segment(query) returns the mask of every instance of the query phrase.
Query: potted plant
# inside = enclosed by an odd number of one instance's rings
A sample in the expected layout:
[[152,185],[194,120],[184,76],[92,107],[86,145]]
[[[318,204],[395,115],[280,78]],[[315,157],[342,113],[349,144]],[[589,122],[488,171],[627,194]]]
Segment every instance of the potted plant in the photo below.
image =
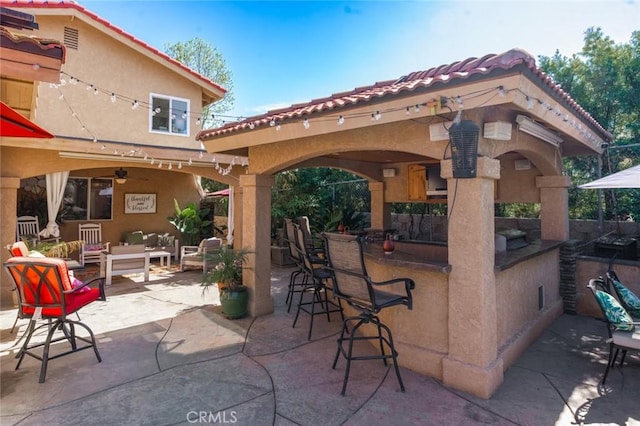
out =
[[217,285],[220,293],[220,299],[223,310],[223,314],[229,318],[239,318],[247,315],[248,295],[247,289],[242,283],[242,271],[244,262],[246,262],[249,252],[245,249],[234,249],[228,246],[224,245],[218,251],[207,255],[207,263],[213,266],[203,276],[202,285],[205,292],[211,285]]
[[196,245],[200,242],[204,235],[211,235],[210,229],[213,223],[212,221],[208,219],[210,213],[210,209],[200,209],[193,203],[189,203],[182,209],[176,199],[174,199],[174,204],[175,216],[168,218],[169,222],[180,232],[185,245]]

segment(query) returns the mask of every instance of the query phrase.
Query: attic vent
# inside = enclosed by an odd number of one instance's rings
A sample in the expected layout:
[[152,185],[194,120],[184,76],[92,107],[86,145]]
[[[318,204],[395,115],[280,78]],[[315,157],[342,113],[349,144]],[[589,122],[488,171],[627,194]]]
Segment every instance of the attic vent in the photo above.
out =
[[73,28],[65,27],[64,30],[64,45],[68,48],[77,50],[78,48],[78,30]]

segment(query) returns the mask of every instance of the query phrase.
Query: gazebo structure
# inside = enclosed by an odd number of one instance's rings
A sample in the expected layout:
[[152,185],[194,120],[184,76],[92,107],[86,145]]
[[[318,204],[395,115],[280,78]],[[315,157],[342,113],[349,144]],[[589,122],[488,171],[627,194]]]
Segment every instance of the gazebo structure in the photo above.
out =
[[[270,216],[272,175],[288,169],[310,167],[333,167],[346,170],[368,179],[371,193],[371,228],[389,229],[391,202],[447,203],[446,244],[421,241],[399,241],[392,256],[385,256],[376,244],[371,244],[365,259],[374,278],[410,277],[416,281],[413,311],[393,310],[382,319],[393,328],[401,365],[442,380],[445,385],[488,398],[503,380],[503,373],[535,338],[562,312],[559,265],[560,248],[569,235],[568,196],[569,178],[562,174],[562,157],[584,155],[599,155],[612,136],[568,95],[536,66],[533,56],[516,48],[502,54],[471,58],[349,91],[200,132],[197,136],[209,152],[248,156],[250,164],[235,190],[237,207],[243,211],[235,244],[249,248],[252,253],[243,281],[251,288],[250,313],[256,317],[273,311],[270,289]],[[522,248],[503,251],[497,245],[494,204],[510,202],[541,203],[541,237]]]

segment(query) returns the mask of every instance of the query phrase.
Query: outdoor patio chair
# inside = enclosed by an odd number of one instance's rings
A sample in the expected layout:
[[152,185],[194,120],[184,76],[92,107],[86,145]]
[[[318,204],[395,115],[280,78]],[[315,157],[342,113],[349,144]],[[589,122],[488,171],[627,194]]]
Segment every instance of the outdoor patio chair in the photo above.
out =
[[634,318],[638,319],[640,322],[640,299],[637,295],[624,285],[615,272],[610,268],[606,273],[606,281],[609,292],[613,291],[622,307]]
[[[340,302],[336,303],[328,298],[327,292],[332,290],[333,287],[327,285],[327,280],[331,279],[331,272],[326,269],[326,262],[317,258],[303,242],[303,232],[300,226],[293,224],[296,244],[294,244],[301,262],[304,277],[296,313],[292,327],[295,328],[299,315],[301,311],[310,315],[310,321],[308,335],[308,340],[311,340],[314,318],[317,315],[326,315],[327,321],[331,322],[330,314],[334,312],[340,312],[342,319],[344,320],[343,310]],[[304,295],[311,294],[311,300],[305,300]]]
[[297,218],[298,222],[298,225],[302,231],[303,241],[309,252],[317,256],[322,256],[324,252],[324,240],[320,238],[314,237],[311,232],[309,220],[307,216],[301,216]]
[[[284,218],[285,230],[285,240],[287,244],[289,256],[293,261],[296,267],[291,273],[289,280],[287,296],[285,302],[287,305],[287,312],[290,312],[291,307],[295,294],[303,290],[306,285],[306,276],[304,272],[304,264],[298,253],[298,250],[296,246],[296,239],[293,220],[289,218]],[[298,282],[298,278],[302,278],[302,280]]]
[[34,245],[40,242],[60,242],[60,237],[46,238],[41,238],[38,218],[34,216],[18,216],[16,224],[16,241],[28,241]]
[[606,283],[600,278],[597,279],[591,279],[588,285],[593,294],[596,301],[602,312],[607,327],[609,350],[609,355],[606,369],[601,384],[605,384],[610,368],[613,367],[620,351],[622,351],[622,357],[619,365],[622,366],[628,350],[640,350],[640,322],[634,322],[630,315],[626,311],[607,290]]
[[[99,362],[101,360],[93,333],[87,325],[70,319],[69,315],[77,312],[83,307],[99,299],[105,301],[104,279],[100,277],[75,287],[70,278],[66,262],[62,259],[50,258],[11,257],[4,265],[12,279],[18,298],[18,307],[22,317],[30,319],[24,343],[16,356],[18,359],[16,371],[20,366],[26,354],[41,361],[39,382],[44,383],[46,376],[48,361],[92,347]],[[71,347],[66,351],[50,355],[51,343],[67,340]],[[37,331],[44,327],[49,327],[44,343],[31,343],[31,339]],[[89,337],[76,335],[76,325],[88,331]],[[36,326],[37,321],[45,318],[49,322]],[[56,331],[62,331],[62,336],[54,338]],[[99,287],[94,289],[89,286],[96,282]],[[35,349],[43,347],[41,353]]]
[[[414,281],[408,278],[398,278],[382,282],[374,282],[368,274],[364,263],[362,239],[356,236],[328,233],[324,235],[326,251],[329,263],[328,268],[332,273],[334,294],[360,313],[344,319],[332,368],[335,369],[341,353],[347,362],[341,395],[345,395],[352,361],[381,359],[386,367],[388,359],[392,359],[399,384],[402,392],[406,391],[401,378],[397,360],[398,354],[394,345],[390,328],[379,320],[377,315],[381,310],[396,306],[405,306],[412,310],[412,296],[411,291],[415,286]],[[354,355],[354,345],[355,341],[367,341],[379,346],[379,354]],[[374,326],[370,334],[363,335],[358,333],[360,328],[369,324]]]
[[206,239],[203,239],[198,246],[182,246],[181,250],[180,271],[183,272],[188,267],[193,267],[202,268],[204,274],[211,266],[215,266],[209,264],[207,255],[220,249],[222,240],[215,237]]
[[97,223],[85,223],[83,224],[79,224],[79,239],[83,242],[81,247],[79,259],[81,266],[83,266],[87,263],[101,263],[101,254],[109,252],[110,242],[104,242],[102,238],[101,228],[101,224]]

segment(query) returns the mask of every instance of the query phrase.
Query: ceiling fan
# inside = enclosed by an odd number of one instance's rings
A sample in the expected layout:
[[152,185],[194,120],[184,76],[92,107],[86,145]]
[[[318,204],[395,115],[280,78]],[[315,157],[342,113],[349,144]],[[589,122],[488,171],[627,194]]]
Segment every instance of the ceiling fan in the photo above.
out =
[[105,177],[114,178],[115,182],[119,184],[123,184],[127,182],[128,179],[146,180],[148,179],[140,178],[132,178],[128,176],[128,171],[120,167],[120,168],[114,171],[114,175]]

